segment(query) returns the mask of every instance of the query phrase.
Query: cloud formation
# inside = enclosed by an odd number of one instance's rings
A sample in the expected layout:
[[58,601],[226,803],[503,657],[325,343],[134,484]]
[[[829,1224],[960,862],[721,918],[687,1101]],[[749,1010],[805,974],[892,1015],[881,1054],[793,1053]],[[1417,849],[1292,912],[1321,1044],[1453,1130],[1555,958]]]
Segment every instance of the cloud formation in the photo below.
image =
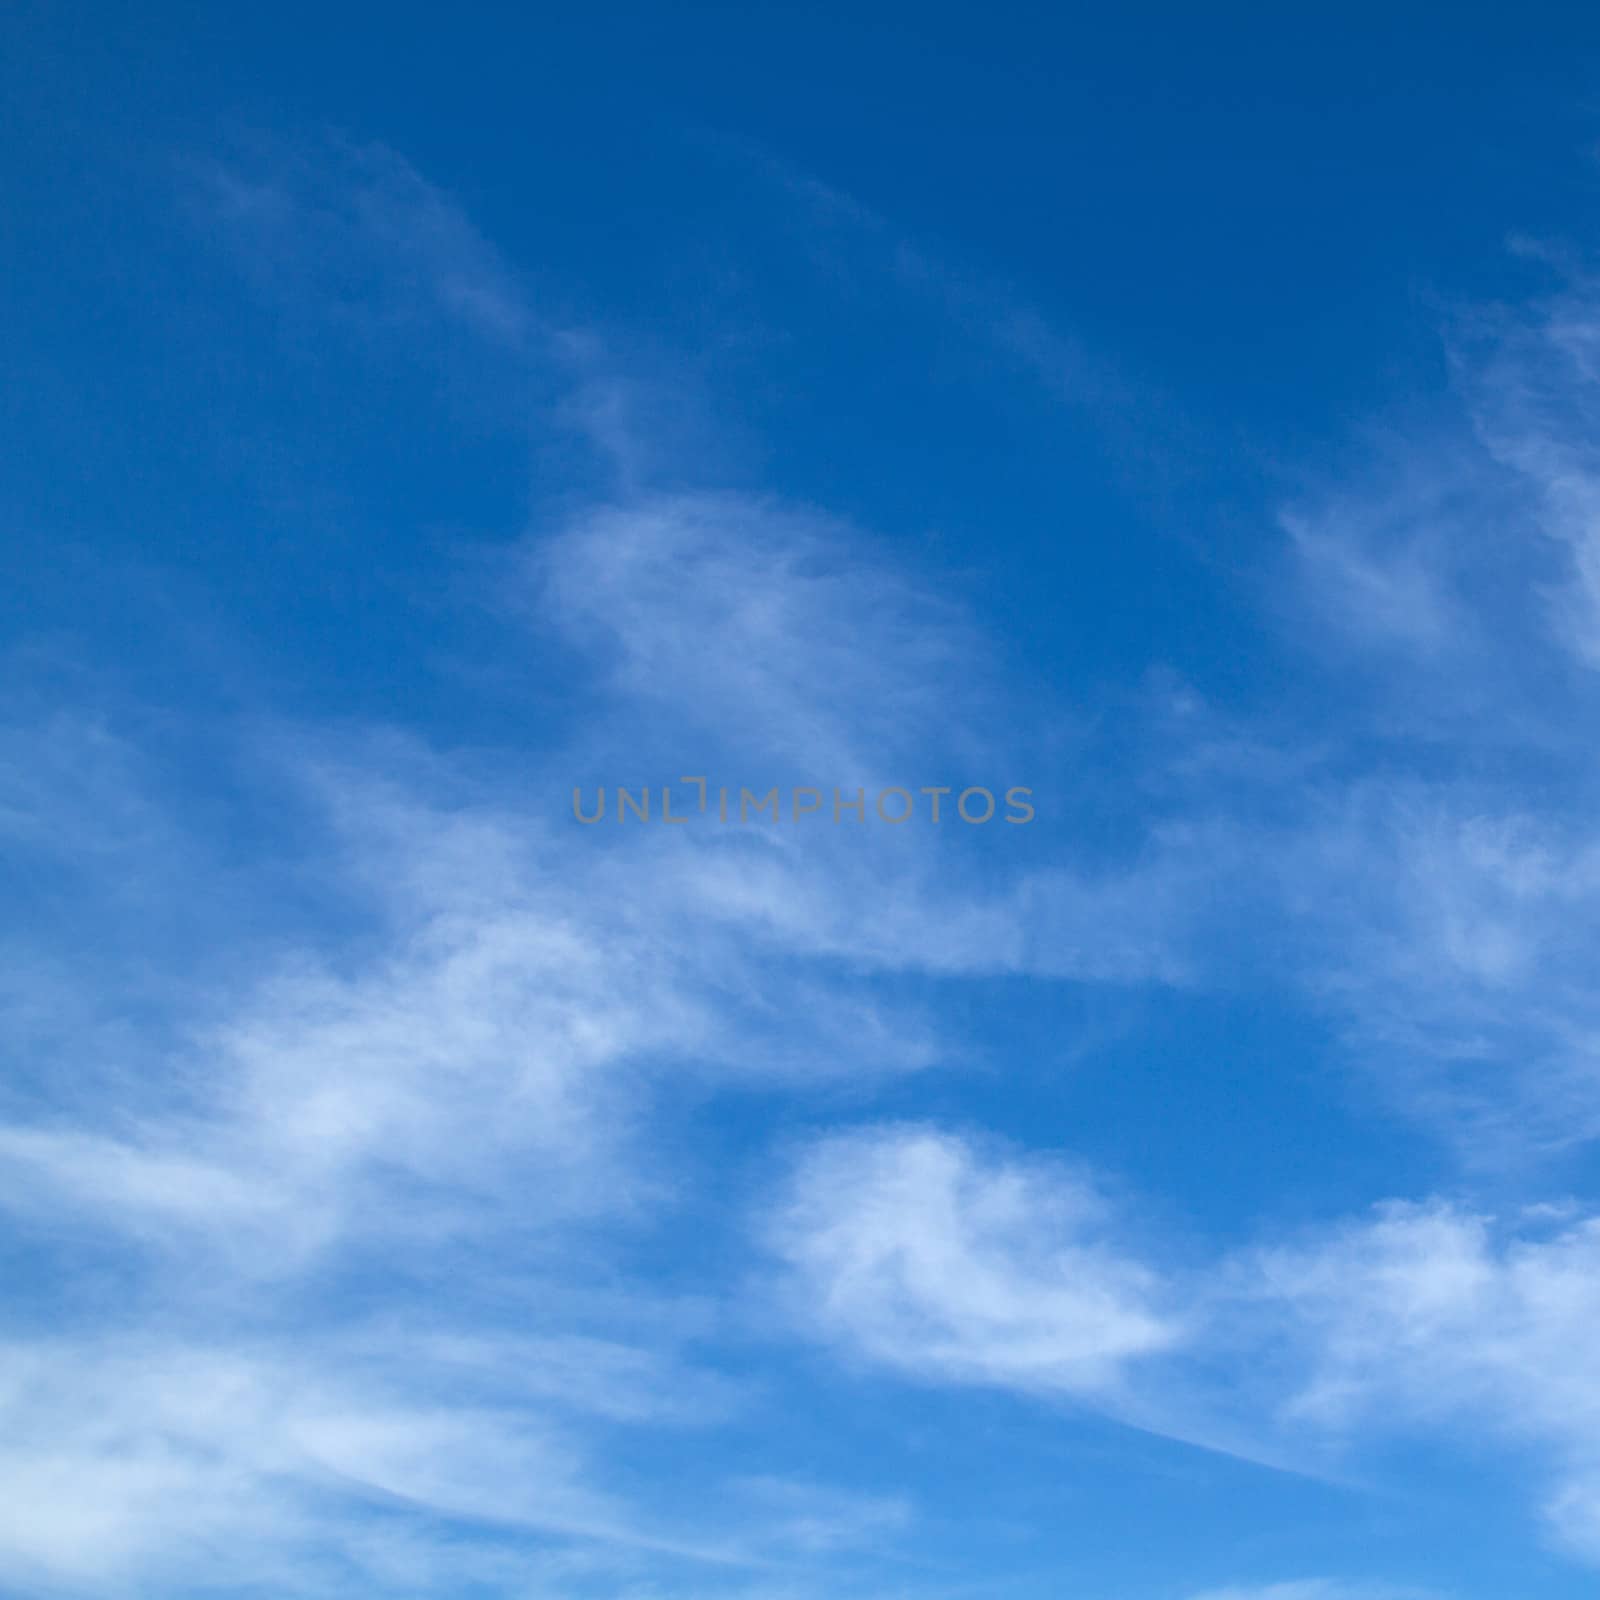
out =
[[[1466,1174],[1598,1136],[1592,984],[1600,845],[1581,803],[1595,790],[1592,755],[1546,714],[1518,720],[1549,672],[1563,714],[1592,708],[1586,290],[1499,334],[1470,394],[1490,459],[1535,484],[1561,572],[1455,523],[1470,495],[1447,475],[1287,512],[1289,587],[1316,594],[1313,648],[1338,681],[1352,659],[1406,662],[1421,708],[1370,686],[1371,725],[1294,707],[1283,724],[1218,709],[1162,677],[1106,709],[1007,688],[1001,646],[871,530],[778,495],[653,485],[625,417],[592,403],[612,380],[602,341],[550,326],[518,276],[449,200],[388,151],[344,149],[248,175],[212,169],[209,214],[268,291],[311,323],[419,345],[442,368],[458,338],[504,362],[566,372],[576,418],[614,472],[487,563],[494,593],[473,596],[563,694],[563,736],[530,753],[381,728],[299,722],[214,735],[261,792],[229,816],[265,863],[220,880],[182,809],[183,774],[102,717],[26,718],[6,749],[0,823],[19,848],[75,884],[77,924],[101,929],[100,948],[46,927],[8,993],[17,1037],[73,1068],[19,1080],[0,1131],[0,1198],[49,1314],[8,1320],[0,1408],[0,1578],[43,1594],[263,1583],[296,1592],[418,1593],[470,1580],[495,1595],[898,1594],[924,1511],[903,1488],[827,1481],[776,1437],[758,1471],[690,1460],[645,1482],[634,1462],[744,1419],[763,1400],[739,1374],[781,1360],[752,1300],[749,1216],[780,1268],[786,1324],[869,1373],[1090,1411],[1259,1462],[1315,1471],[1389,1437],[1487,1438],[1540,1460],[1547,1523],[1570,1551],[1600,1562],[1593,1340],[1600,1226],[1585,1208],[1496,1222],[1458,1202],[1420,1196],[1284,1241],[1220,1246],[1176,1266],[1088,1164],[915,1120],[864,1121],[861,1101],[961,1064],[952,989],[1011,981],[1307,1002],[1411,1113],[1455,1142]],[[1033,762],[1062,783],[1029,851],[987,855],[961,830],[575,828],[566,801],[575,782],[1026,782]],[[1198,1600],[1373,1600],[1392,1591],[1322,1580],[1210,1592]],[[1546,599],[1537,673],[1468,670],[1504,661]],[[247,927],[226,913],[270,879],[298,886]],[[1035,361],[1068,348],[1011,319],[1000,334]],[[1478,762],[1484,747],[1539,759],[1538,779]],[[1098,781],[1117,798],[1114,829],[1083,798]]]

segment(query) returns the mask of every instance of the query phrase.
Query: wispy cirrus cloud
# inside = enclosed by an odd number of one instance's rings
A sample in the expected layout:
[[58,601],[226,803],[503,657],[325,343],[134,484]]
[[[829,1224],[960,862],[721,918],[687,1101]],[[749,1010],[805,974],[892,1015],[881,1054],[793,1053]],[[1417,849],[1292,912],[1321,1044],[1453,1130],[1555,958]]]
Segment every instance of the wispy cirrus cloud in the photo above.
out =
[[[393,1325],[339,1337],[143,1332],[6,1342],[0,1477],[8,1485],[0,1538],[6,1581],[27,1582],[39,1592],[90,1592],[102,1585],[215,1583],[219,1548],[231,1549],[230,1582],[276,1581],[308,1593],[335,1592],[353,1580],[381,1588],[438,1566],[430,1586],[457,1582],[519,1533],[592,1548],[717,1567],[760,1568],[775,1559],[787,1535],[752,1518],[735,1538],[709,1528],[703,1536],[651,1521],[594,1483],[595,1463],[581,1426],[592,1405],[614,1416],[604,1372],[621,1363],[652,1387],[672,1387],[682,1376],[644,1352],[617,1347],[440,1338],[426,1326]],[[664,1402],[652,1402],[627,1420],[677,1421]]]
[[1571,272],[1559,288],[1528,305],[1480,311],[1463,327],[1461,369],[1478,436],[1493,457],[1516,473],[1533,494],[1537,528],[1557,546],[1562,558],[1560,570],[1539,587],[1555,637],[1590,668],[1600,662],[1600,550],[1595,531],[1600,502],[1600,465],[1595,452],[1595,425],[1600,406],[1600,287],[1587,271]]
[[878,1129],[828,1140],[807,1153],[771,1226],[772,1247],[794,1272],[799,1304],[816,1330],[871,1360],[928,1378],[1096,1398],[1116,1393],[1129,1366],[1186,1342],[1184,1321],[1155,1275],[1127,1255],[1112,1236],[1107,1205],[1090,1181],[1041,1163],[982,1158],[967,1142],[925,1127]]
[[1378,427],[1374,448],[1338,489],[1308,496],[1285,514],[1294,578],[1280,604],[1336,699],[1313,714],[1327,733],[1311,780],[1313,804],[1273,847],[1270,868],[1307,939],[1302,979],[1344,1029],[1359,1060],[1469,1157],[1497,1163],[1595,1137],[1597,1024],[1585,970],[1595,924],[1600,772],[1584,730],[1599,706],[1591,673],[1588,502],[1596,373],[1588,354],[1596,300],[1592,279],[1570,271],[1561,286],[1516,305],[1457,310],[1447,331],[1454,386],[1449,404]]
[[[1546,1476],[1538,1507],[1552,1536],[1580,1558],[1600,1558],[1595,1425],[1600,1379],[1585,1330],[1593,1321],[1600,1220],[1576,1205],[1496,1219],[1445,1200],[1393,1204],[1306,1237],[1175,1265],[1154,1259],[1128,1220],[1101,1200],[1094,1176],[934,1129],[885,1126],[827,1138],[805,1154],[767,1230],[801,1326],[845,1354],[921,1383],[977,1385],[1044,1399],[1069,1399],[1128,1422],[1249,1459],[1324,1473],[1380,1440],[1497,1438],[1507,1448],[1533,1448]],[[1367,1589],[1291,1585],[1265,1594],[1365,1594]]]
[[1596,1418],[1600,1411],[1600,1374],[1586,1330],[1595,1314],[1600,1219],[1576,1206],[1501,1220],[1446,1202],[1391,1206],[1369,1221],[1353,1223],[1308,1246],[1280,1248],[1261,1259],[1269,1297],[1286,1320],[1278,1329],[1304,1355],[1305,1379],[1287,1403],[1289,1415],[1336,1428],[1425,1429],[1465,1438],[1486,1427],[1507,1440],[1533,1444],[1545,1457],[1547,1480],[1542,1509],[1550,1529],[1569,1549],[1592,1560],[1600,1557],[1600,1464],[1595,1459]]
[[447,323],[512,354],[529,357],[543,331],[529,304],[524,282],[456,204],[395,151],[383,145],[333,138],[298,149],[278,141],[262,142],[236,160],[208,160],[195,164],[196,199],[207,204],[207,218],[235,247],[242,268],[270,289],[323,319],[361,322],[393,339],[413,336],[428,323]]

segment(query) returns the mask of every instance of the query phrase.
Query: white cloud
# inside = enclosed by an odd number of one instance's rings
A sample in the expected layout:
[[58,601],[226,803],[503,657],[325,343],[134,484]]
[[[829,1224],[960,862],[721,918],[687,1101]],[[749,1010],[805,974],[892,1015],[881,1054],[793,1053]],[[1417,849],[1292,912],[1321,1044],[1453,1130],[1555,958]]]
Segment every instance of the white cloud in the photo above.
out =
[[1508,1226],[1444,1202],[1391,1206],[1370,1222],[1351,1224],[1313,1245],[1273,1250],[1260,1261],[1260,1293],[1283,1318],[1272,1332],[1304,1360],[1306,1374],[1286,1404],[1287,1417],[1338,1430],[1441,1430],[1448,1436],[1476,1437],[1486,1428],[1508,1441],[1539,1447],[1551,1481],[1545,1512],[1567,1546],[1593,1558],[1600,1548],[1600,1356],[1592,1332],[1600,1313],[1600,1218],[1582,1215],[1554,1223],[1540,1214]]
[[1294,921],[1295,963],[1373,1074],[1477,1163],[1593,1138],[1600,1129],[1600,1021],[1588,972],[1600,905],[1600,834],[1593,825],[1600,771],[1586,733],[1598,710],[1590,667],[1600,658],[1596,573],[1597,452],[1596,283],[1571,273],[1559,290],[1519,306],[1458,313],[1449,331],[1456,403],[1392,420],[1341,486],[1307,498],[1285,516],[1297,575],[1282,603],[1285,623],[1328,669],[1327,704],[1312,715],[1334,745],[1294,823],[1266,839],[1261,854]]
[[1479,435],[1493,455],[1525,478],[1543,511],[1539,526],[1565,553],[1565,570],[1543,586],[1556,635],[1589,667],[1600,665],[1600,456],[1595,449],[1596,424],[1600,419],[1600,298],[1595,281],[1579,276],[1547,299],[1513,313],[1480,316],[1465,330],[1463,367]]
[[872,1360],[924,1378],[1090,1397],[1115,1392],[1132,1363],[1181,1343],[1186,1331],[1157,1277],[1119,1249],[1106,1203],[1088,1181],[1041,1163],[984,1158],[958,1137],[916,1127],[870,1130],[827,1140],[806,1156],[772,1228],[772,1244],[794,1275],[794,1304],[817,1332]]
[[1590,1140],[1600,1133],[1600,1014],[1589,978],[1589,952],[1600,929],[1600,838],[1583,818],[1527,807],[1508,795],[1468,783],[1392,782],[1352,786],[1330,803],[1326,816],[1264,854],[1284,907],[1296,916],[1294,955],[1303,982],[1337,1022],[1356,1058],[1395,1104],[1419,1113],[1475,1162],[1502,1162],[1520,1152]]
[[[704,1537],[656,1526],[594,1485],[594,1463],[575,1426],[574,1393],[543,1403],[572,1352],[559,1352],[553,1369],[537,1341],[463,1349],[396,1326],[358,1341],[170,1338],[152,1334],[7,1342],[0,1400],[0,1581],[27,1583],[34,1591],[123,1589],[134,1583],[273,1582],[296,1593],[338,1590],[341,1572],[383,1592],[413,1592],[420,1568],[437,1567],[429,1588],[471,1572],[479,1541],[517,1533],[696,1562],[760,1567],[762,1544],[790,1538],[780,1520],[751,1518],[736,1537],[712,1529]],[[608,1355],[599,1347],[583,1382],[592,1393]],[[385,1571],[397,1552],[428,1558]],[[653,1377],[669,1386],[682,1375],[658,1366]],[[615,1350],[611,1357],[648,1362],[647,1354]],[[461,1552],[441,1567],[438,1556],[453,1547]]]
[[617,689],[636,703],[666,708],[687,756],[709,738],[746,759],[804,763],[812,781],[829,787],[872,782],[926,750],[935,731],[942,732],[946,760],[972,760],[979,685],[991,674],[990,653],[955,608],[912,585],[888,566],[850,553],[861,537],[819,515],[738,494],[645,498],[588,514],[535,553],[542,594],[551,614],[579,640],[595,643]]
[[[1327,1470],[1340,1452],[1386,1438],[1485,1440],[1533,1452],[1543,1465],[1545,1520],[1569,1551],[1592,1560],[1600,1556],[1600,1353],[1590,1332],[1600,1317],[1600,1218],[1539,1209],[1504,1227],[1443,1201],[1397,1204],[1302,1243],[1224,1255],[1165,1272],[1142,1260],[1127,1222],[1108,1209],[1091,1179],[1043,1162],[980,1149],[967,1140],[921,1127],[885,1127],[822,1140],[806,1154],[768,1229],[769,1244],[786,1269],[785,1302],[805,1331],[845,1354],[923,1382],[989,1386],[1039,1398],[1069,1397],[1144,1428],[1264,1463]],[[1401,1593],[1328,1584],[1263,1590],[1273,1597]]]

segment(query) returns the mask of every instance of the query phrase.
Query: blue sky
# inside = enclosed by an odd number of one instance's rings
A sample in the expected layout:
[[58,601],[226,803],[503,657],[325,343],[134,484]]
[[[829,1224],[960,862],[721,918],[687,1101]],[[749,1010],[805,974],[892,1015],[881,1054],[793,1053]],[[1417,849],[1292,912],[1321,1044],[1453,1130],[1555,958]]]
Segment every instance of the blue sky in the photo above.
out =
[[[1592,1594],[1600,1564],[1600,760],[1600,279],[1595,270],[1600,20],[1585,8],[1121,8],[220,8],[15,5],[0,25],[6,240],[0,640],[0,1594],[10,1597],[423,1596],[460,1600],[1559,1600]],[[736,820],[743,790],[779,790],[783,817]],[[653,794],[652,820],[617,820],[617,787]],[[985,824],[950,809],[980,788],[1001,802]],[[908,822],[873,814],[886,790],[907,791]]]

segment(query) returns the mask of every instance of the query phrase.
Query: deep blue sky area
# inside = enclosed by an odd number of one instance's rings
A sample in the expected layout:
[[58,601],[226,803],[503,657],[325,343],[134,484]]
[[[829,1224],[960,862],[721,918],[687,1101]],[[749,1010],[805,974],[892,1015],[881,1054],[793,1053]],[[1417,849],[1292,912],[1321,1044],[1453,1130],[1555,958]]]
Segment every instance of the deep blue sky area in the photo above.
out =
[[[941,535],[940,553],[1024,639],[1048,628],[1030,605],[1030,572],[1064,562],[1135,615],[1096,631],[1093,608],[1074,667],[1125,671],[1159,634],[1183,671],[1227,674],[1239,630],[1194,604],[1195,566],[1238,559],[1239,522],[1397,395],[1443,382],[1439,324],[1459,298],[1522,293],[1543,270],[1505,250],[1509,236],[1581,231],[1595,184],[1587,79],[1596,23],[1585,7],[1471,11],[1146,8],[950,10],[677,7],[435,11],[19,6],[8,12],[4,99],[7,209],[30,224],[11,232],[7,500],[35,526],[70,521],[185,563],[242,560],[252,584],[298,569],[279,532],[214,534],[220,506],[256,515],[288,423],[310,474],[354,445],[371,465],[358,504],[316,505],[319,582],[334,597],[353,553],[333,524],[392,522],[395,502],[441,525],[513,526],[564,466],[557,455],[528,484],[520,429],[537,383],[487,406],[458,393],[445,430],[399,358],[352,391],[283,325],[254,328],[213,301],[214,273],[169,227],[187,161],[283,135],[392,143],[529,275],[536,300],[558,321],[605,321],[654,366],[696,373],[727,477],[759,480],[916,539]],[[887,275],[904,240],[953,271],[975,299],[1004,292],[1071,336],[1035,394],[978,380],[1014,355],[961,334],[982,311],[950,309],[946,289],[884,314],[885,282],[839,288],[808,254]],[[784,185],[821,185],[881,220],[880,230],[798,213]],[[124,508],[194,464],[207,481],[145,531]],[[930,438],[955,434],[936,484],[919,468]],[[101,403],[111,382],[138,397],[137,426]],[[994,545],[995,516],[1033,529]]]

